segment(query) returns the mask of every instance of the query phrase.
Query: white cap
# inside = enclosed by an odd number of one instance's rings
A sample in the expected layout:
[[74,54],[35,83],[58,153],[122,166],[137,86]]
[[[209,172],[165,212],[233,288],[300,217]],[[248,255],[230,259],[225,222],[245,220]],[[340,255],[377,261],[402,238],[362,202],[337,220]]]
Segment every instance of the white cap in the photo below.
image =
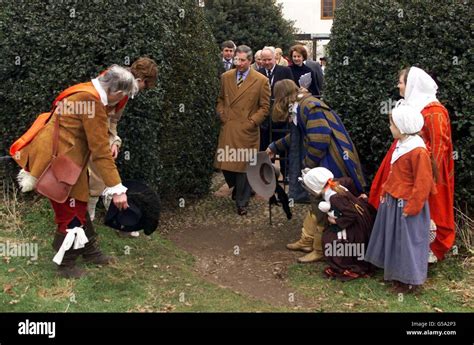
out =
[[311,169],[311,170],[305,174],[303,174],[303,181],[305,185],[317,194],[321,193],[328,180],[334,178],[334,176],[331,171],[326,168],[320,167]]
[[404,104],[402,104],[392,110],[392,119],[397,128],[400,130],[401,134],[407,134],[409,135],[418,133],[423,128],[424,122],[423,117],[421,113],[411,106]]

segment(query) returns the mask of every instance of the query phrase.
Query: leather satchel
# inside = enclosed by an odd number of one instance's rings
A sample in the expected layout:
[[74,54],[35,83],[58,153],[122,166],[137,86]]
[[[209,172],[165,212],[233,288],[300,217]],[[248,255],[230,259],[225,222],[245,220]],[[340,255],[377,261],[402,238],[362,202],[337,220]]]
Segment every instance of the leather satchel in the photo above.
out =
[[65,155],[57,155],[59,136],[59,120],[60,114],[57,114],[53,135],[53,149],[52,160],[39,178],[36,185],[36,191],[40,194],[50,199],[59,203],[64,203],[68,198],[73,186],[75,185],[78,180],[81,173],[88,161],[90,153],[88,153],[82,166],[80,166],[71,159]]

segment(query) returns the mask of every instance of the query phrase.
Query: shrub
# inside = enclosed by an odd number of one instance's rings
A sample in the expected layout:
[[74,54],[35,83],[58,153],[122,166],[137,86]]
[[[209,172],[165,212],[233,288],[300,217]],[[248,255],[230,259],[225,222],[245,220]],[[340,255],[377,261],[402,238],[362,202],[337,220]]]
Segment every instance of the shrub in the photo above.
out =
[[39,113],[48,110],[57,94],[68,86],[91,79],[111,64],[130,65],[139,56],[148,56],[156,60],[159,66],[158,87],[140,94],[128,104],[117,129],[124,142],[118,163],[122,178],[135,178],[144,180],[157,188],[162,196],[174,196],[206,193],[209,187],[217,135],[214,108],[219,83],[217,78],[218,50],[213,41],[212,33],[204,19],[204,13],[195,0],[170,0],[113,2],[101,1],[59,1],[49,2],[34,0],[26,2],[3,2],[0,18],[0,36],[2,43],[0,59],[0,112],[1,152],[6,155],[10,144],[25,131]]
[[470,24],[472,8],[468,1],[404,1],[382,0],[359,1],[347,0],[336,11],[329,46],[329,62],[326,71],[325,98],[341,114],[357,146],[369,177],[373,177],[392,140],[388,125],[386,108],[398,99],[397,76],[399,70],[408,66],[417,66],[436,75],[439,87],[438,98],[448,109],[451,119],[455,156],[456,199],[463,209],[467,205],[472,209],[474,198],[472,167],[473,137],[474,131],[472,82],[474,78],[471,64],[473,41]]
[[271,45],[283,48],[286,52],[294,42],[294,30],[293,23],[284,19],[282,13],[282,4],[276,4],[276,0],[261,0],[257,1],[243,0],[205,0],[205,9],[206,17],[211,26],[217,45],[227,40],[233,40],[237,45],[244,44],[250,46],[254,52],[266,46]]

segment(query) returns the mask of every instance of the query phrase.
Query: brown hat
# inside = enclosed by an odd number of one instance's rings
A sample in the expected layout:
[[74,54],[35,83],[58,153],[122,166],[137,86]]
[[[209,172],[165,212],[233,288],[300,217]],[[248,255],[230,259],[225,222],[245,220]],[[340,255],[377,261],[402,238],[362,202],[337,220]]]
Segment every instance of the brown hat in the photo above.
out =
[[256,194],[268,199],[275,194],[276,182],[276,177],[274,168],[270,159],[268,155],[265,151],[262,151],[257,153],[256,159],[248,163],[247,168],[247,177],[250,185]]

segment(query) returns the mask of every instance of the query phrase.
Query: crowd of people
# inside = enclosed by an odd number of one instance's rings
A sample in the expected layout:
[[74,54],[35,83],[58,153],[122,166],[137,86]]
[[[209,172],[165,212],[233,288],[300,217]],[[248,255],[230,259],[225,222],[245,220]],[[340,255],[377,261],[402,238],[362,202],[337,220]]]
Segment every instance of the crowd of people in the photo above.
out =
[[[453,205],[454,175],[450,122],[447,110],[436,98],[437,84],[429,74],[415,66],[400,71],[398,86],[402,98],[391,112],[387,123],[394,140],[371,185],[367,183],[356,146],[338,114],[323,101],[325,58],[319,63],[309,60],[307,49],[302,45],[295,45],[289,49],[289,59],[284,56],[282,49],[266,45],[254,54],[250,47],[227,41],[221,45],[220,88],[216,110],[221,123],[214,168],[222,171],[231,197],[235,200],[237,214],[245,217],[253,192],[246,173],[251,159],[258,152],[267,152],[263,156],[273,160],[286,154],[287,159],[281,162],[281,172],[288,178],[290,198],[297,202],[309,202],[311,206],[303,222],[299,240],[287,245],[287,249],[306,253],[297,262],[308,263],[326,259],[329,265],[323,270],[326,276],[346,280],[370,276],[377,266],[384,269],[384,279],[394,282],[395,291],[412,292],[427,279],[428,264],[442,260],[453,245],[455,237]],[[154,87],[158,72],[157,64],[151,58],[141,57],[129,68],[113,65],[89,82],[76,85],[63,91],[53,103],[53,109],[32,134],[32,128],[12,146],[10,153],[21,167],[19,182],[23,191],[36,190],[50,199],[57,226],[53,242],[59,274],[64,277],[81,277],[85,272],[75,264],[80,255],[87,262],[103,265],[115,260],[101,252],[93,224],[96,204],[100,196],[110,201],[115,213],[107,221],[115,227],[121,236],[137,236],[130,224],[140,222],[139,227],[154,231],[157,223],[141,221],[142,211],[130,203],[130,188],[147,189],[138,182],[122,182],[115,163],[121,143],[116,129],[127,102],[142,90]],[[78,111],[66,112],[60,105],[66,103],[90,104],[94,114],[85,114]],[[250,153],[237,160],[238,155],[221,155],[232,151]],[[127,215],[116,215],[130,209]]]
[[[398,87],[402,98],[391,112],[387,123],[394,140],[371,185],[367,183],[356,147],[338,114],[322,100],[323,76],[327,62],[325,57],[317,63],[308,59],[308,51],[302,44],[290,47],[288,60],[284,57],[280,48],[266,46],[253,55],[251,48],[245,45],[236,46],[231,40],[222,44],[222,63],[221,88],[217,103],[217,113],[221,121],[218,149],[266,151],[271,160],[287,152],[287,160],[281,163],[281,169],[288,178],[290,198],[296,201],[310,201],[311,208],[303,222],[300,239],[287,245],[287,249],[306,253],[297,262],[307,263],[326,259],[329,264],[324,271],[326,276],[346,280],[370,276],[377,267],[384,269],[384,279],[393,282],[393,289],[398,292],[413,292],[424,283],[427,277],[428,265],[443,259],[454,243],[455,233],[453,204],[454,188],[454,170],[450,121],[447,110],[436,98],[437,84],[429,74],[417,67],[406,68],[400,72]],[[226,160],[216,155],[215,167],[223,173],[239,215],[245,216],[252,191],[245,173],[250,161]],[[271,129],[285,129],[274,133]]]

